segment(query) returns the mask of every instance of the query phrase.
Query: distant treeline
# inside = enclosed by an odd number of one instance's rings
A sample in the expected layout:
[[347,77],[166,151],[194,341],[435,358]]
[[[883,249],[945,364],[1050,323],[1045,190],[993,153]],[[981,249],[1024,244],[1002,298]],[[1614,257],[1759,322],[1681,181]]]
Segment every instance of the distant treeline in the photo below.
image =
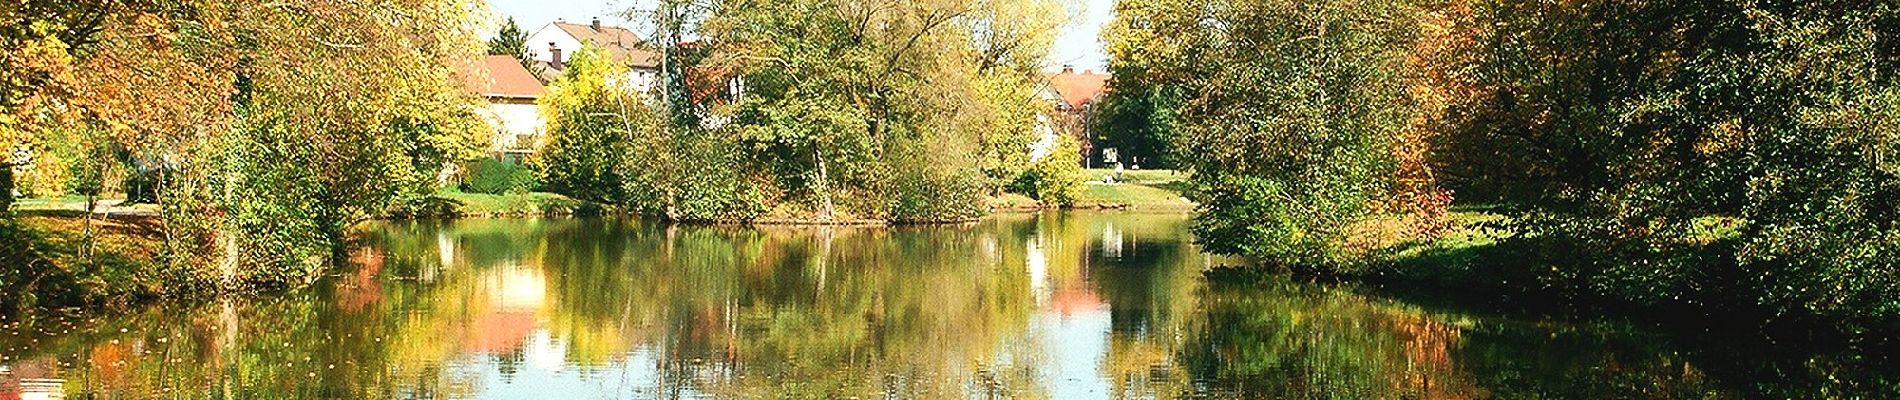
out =
[[[623,81],[627,66],[597,50],[581,50],[540,101],[551,143],[522,166],[485,160],[493,131],[477,114],[483,50],[519,53],[522,33],[514,24],[502,26],[507,39],[483,46],[489,15],[481,1],[221,1],[27,0],[0,8],[0,60],[0,193],[11,195],[16,187],[35,196],[116,196],[159,205],[163,244],[150,272],[173,291],[222,290],[298,285],[315,280],[338,256],[351,226],[362,220],[440,209],[447,176],[465,175],[465,189],[499,192],[545,189],[677,221],[748,221],[760,218],[934,222],[966,220],[988,212],[986,197],[1014,190],[1059,205],[1080,189],[1079,155],[1059,154],[1032,163],[1039,114],[1051,108],[1037,96],[1042,63],[1068,10],[1056,0],[954,1],[659,1],[628,12],[655,27],[643,45],[664,54],[663,83],[653,92],[636,92]],[[79,266],[55,265],[44,251],[22,253],[0,288],[30,293],[40,274],[82,274]],[[0,224],[13,224],[11,196],[0,196]],[[49,240],[8,233],[8,244]],[[1064,141],[1053,152],[1079,153],[1073,142]]]
[[[716,8],[693,1],[660,1],[654,21],[661,29],[653,46],[665,53],[664,82],[656,93],[637,93],[612,83],[625,69],[596,50],[582,50],[540,104],[549,121],[550,145],[533,164],[543,172],[547,188],[582,198],[623,205],[639,212],[682,221],[749,221],[761,218],[831,221],[937,222],[966,220],[988,213],[984,197],[1012,190],[1060,204],[1079,188],[1079,165],[1035,164],[1030,161],[1039,115],[1053,107],[1037,97],[1042,65],[1067,10],[1055,0],[933,1],[742,0],[721,2]],[[694,32],[694,41],[683,44],[679,31]]]

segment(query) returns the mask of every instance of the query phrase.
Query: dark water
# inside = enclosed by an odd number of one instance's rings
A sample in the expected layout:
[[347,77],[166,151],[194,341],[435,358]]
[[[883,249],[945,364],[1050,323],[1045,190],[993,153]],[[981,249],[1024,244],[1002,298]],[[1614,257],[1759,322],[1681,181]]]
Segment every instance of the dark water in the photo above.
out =
[[395,223],[373,229],[365,247],[351,254],[355,267],[309,290],[261,299],[166,307],[114,317],[31,316],[0,323],[0,399],[25,398],[1009,398],[1371,398],[1375,399],[1881,397],[1896,386],[1849,356],[1769,357],[1767,350],[1694,344],[1614,324],[1543,321],[1415,305],[1344,286],[1281,282],[1210,284],[1201,272],[1208,266],[1235,262],[1199,253],[1189,240],[1183,215],[1059,214],[999,217],[976,225],[887,229],[675,227],[636,221],[531,220]]

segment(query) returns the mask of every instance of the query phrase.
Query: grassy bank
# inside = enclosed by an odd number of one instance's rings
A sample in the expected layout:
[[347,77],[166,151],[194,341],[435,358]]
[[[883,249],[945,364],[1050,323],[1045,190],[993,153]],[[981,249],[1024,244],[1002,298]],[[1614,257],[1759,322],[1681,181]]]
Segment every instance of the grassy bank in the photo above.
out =
[[1075,203],[1074,208],[1093,209],[1126,209],[1130,210],[1186,212],[1194,210],[1196,204],[1183,198],[1182,190],[1187,174],[1170,170],[1125,170],[1118,173],[1111,169],[1089,169],[1084,171],[1085,184]]
[[[1072,204],[1065,208],[1078,209],[1147,211],[1160,212],[1193,212],[1198,205],[1184,198],[1183,191],[1187,174],[1169,170],[1126,170],[1119,173],[1111,169],[1085,169],[1082,173],[1083,183]],[[1038,201],[1022,194],[1007,193],[997,196],[986,197],[987,206],[994,212],[1038,212],[1049,208]]]
[[1509,218],[1483,208],[1461,208],[1452,213],[1453,229],[1432,239],[1417,240],[1395,231],[1396,221],[1374,221],[1354,229],[1351,247],[1361,249],[1353,259],[1341,265],[1294,269],[1296,274],[1369,283],[1400,296],[1477,305],[1535,314],[1645,320],[1669,329],[1701,334],[1738,330],[1762,332],[1773,337],[1813,343],[1846,343],[1891,349],[1900,343],[1887,335],[1900,330],[1891,320],[1842,318],[1819,312],[1804,312],[1773,308],[1768,301],[1775,292],[1805,289],[1760,286],[1762,272],[1740,266],[1733,256],[1737,243],[1736,222],[1716,217],[1696,221],[1702,227],[1666,241],[1616,245],[1562,237],[1544,237],[1514,233]]
[[[29,309],[68,307],[90,308],[118,308],[165,298],[187,297],[210,292],[210,280],[185,271],[172,271],[159,261],[164,235],[154,206],[146,205],[120,207],[102,205],[88,224],[83,198],[22,199],[15,218],[0,218],[0,289],[8,301],[0,301],[0,312],[11,313]],[[415,211],[390,216],[394,218],[526,217],[600,214],[608,211],[605,206],[548,193],[497,195],[444,192],[433,197]],[[117,200],[106,200],[101,203],[116,205]]]
[[609,212],[610,208],[601,204],[575,199],[558,194],[541,192],[497,195],[443,191],[428,200],[426,205],[415,211],[398,213],[391,217],[412,219],[431,218],[461,218],[566,216],[579,215],[598,215]]
[[73,306],[86,307],[117,307],[163,297],[182,295],[193,290],[192,278],[159,267],[156,261],[163,238],[157,219],[149,216],[122,216],[110,218],[93,218],[89,226],[83,213],[64,211],[27,211],[12,219],[0,219],[0,238],[8,238],[0,249],[0,289],[11,300],[0,303],[0,312],[13,312],[33,308]]

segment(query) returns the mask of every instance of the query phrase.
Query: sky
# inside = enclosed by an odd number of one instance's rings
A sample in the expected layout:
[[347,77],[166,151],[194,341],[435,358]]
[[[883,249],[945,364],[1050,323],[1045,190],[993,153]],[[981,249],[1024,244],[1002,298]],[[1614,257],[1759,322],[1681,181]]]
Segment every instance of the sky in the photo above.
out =
[[[503,17],[512,17],[526,30],[531,33],[550,22],[561,19],[572,22],[587,22],[596,17],[600,17],[605,25],[628,25],[620,13],[639,3],[635,0],[488,0],[494,12]],[[1048,63],[1052,69],[1071,64],[1078,69],[1104,70],[1108,59],[1099,38],[1101,29],[1112,17],[1113,0],[1066,0],[1079,10],[1076,17],[1058,37]]]

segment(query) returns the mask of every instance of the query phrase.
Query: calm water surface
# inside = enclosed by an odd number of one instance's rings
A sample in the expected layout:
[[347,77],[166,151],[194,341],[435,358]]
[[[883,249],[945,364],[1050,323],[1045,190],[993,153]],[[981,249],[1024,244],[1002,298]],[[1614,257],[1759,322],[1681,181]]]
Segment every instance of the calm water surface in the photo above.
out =
[[1746,355],[1759,349],[1693,349],[1662,336],[1611,324],[1543,321],[1416,305],[1348,287],[1285,282],[1209,283],[1203,269],[1237,262],[1199,253],[1186,232],[1186,216],[1129,214],[1008,215],[969,226],[874,229],[687,227],[637,221],[521,220],[392,223],[375,227],[363,247],[350,253],[353,267],[310,290],[259,299],[164,307],[113,317],[30,316],[0,323],[0,399],[25,398],[887,398],[1371,398],[1376,399],[1874,397],[1895,386],[1834,356],[1765,362]]

